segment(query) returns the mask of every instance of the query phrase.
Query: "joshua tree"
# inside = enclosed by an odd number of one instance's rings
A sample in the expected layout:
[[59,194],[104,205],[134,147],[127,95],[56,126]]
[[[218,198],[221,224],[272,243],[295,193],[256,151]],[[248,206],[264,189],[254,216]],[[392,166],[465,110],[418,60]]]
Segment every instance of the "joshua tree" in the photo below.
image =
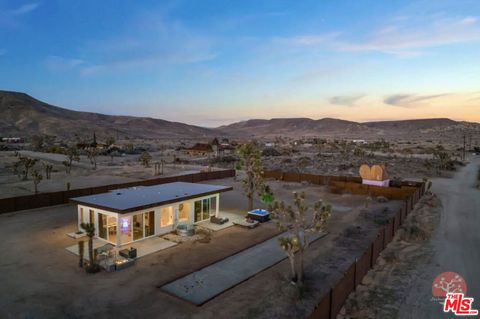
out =
[[161,162],[155,162],[154,165],[155,171],[155,175],[163,175],[163,171],[164,161],[163,159],[161,160],[159,161]]
[[22,179],[24,180],[28,180],[28,174],[30,169],[35,166],[35,165],[38,161],[38,159],[30,158],[17,153],[18,161],[19,162],[15,163],[14,167],[18,174],[19,173],[21,172],[18,170],[19,167],[23,167],[22,175]]
[[144,151],[140,156],[138,160],[142,163],[143,166],[147,168],[148,167],[150,166],[150,161],[152,160],[152,156],[146,151]]
[[105,142],[106,145],[110,146],[114,144],[116,143],[114,142],[116,142],[114,137],[112,136],[111,136],[107,138]]
[[80,158],[79,153],[77,148],[72,146],[68,148],[66,153],[67,157],[65,161],[63,161],[64,166],[65,165],[67,174],[70,174],[73,160],[74,161],[79,162],[80,160]]
[[88,245],[89,261],[89,265],[87,270],[92,271],[94,271],[96,267],[96,263],[94,258],[93,245],[93,238],[95,235],[95,227],[93,223],[81,223],[81,228],[83,228],[87,235],[89,239],[88,240]]
[[84,246],[85,242],[82,240],[78,242],[79,260],[79,267],[82,268],[83,268],[84,256]]
[[90,161],[90,162],[94,167],[95,170],[97,167],[97,162],[96,160],[98,155],[98,151],[96,147],[89,147],[91,148],[87,148],[86,153],[87,151],[87,156]]
[[53,169],[53,165],[49,164],[45,162],[42,162],[42,165],[45,170],[45,176],[48,181],[51,177],[51,173]]
[[266,189],[262,173],[263,169],[261,163],[261,153],[257,145],[253,140],[251,142],[244,144],[238,146],[236,151],[240,158],[238,169],[243,168],[245,171],[245,177],[243,180],[243,184],[244,192],[248,199],[248,210],[253,210],[253,201],[255,193],[259,194],[260,196],[264,195]]
[[[304,280],[304,252],[308,249],[310,242],[310,236],[315,233],[321,231],[324,227],[331,214],[331,206],[320,201],[315,204],[312,213],[309,208],[305,203],[305,195],[303,192],[299,194],[294,191],[294,207],[287,205],[283,202],[274,202],[269,208],[275,221],[281,230],[287,231],[286,235],[279,238],[279,243],[286,253],[289,259],[291,267],[291,277],[292,281],[302,285]],[[298,267],[296,267],[295,256],[297,251],[299,259],[298,263]]]
[[31,175],[33,179],[35,194],[39,193],[38,192],[38,184],[42,181],[43,177],[36,169],[32,171]]

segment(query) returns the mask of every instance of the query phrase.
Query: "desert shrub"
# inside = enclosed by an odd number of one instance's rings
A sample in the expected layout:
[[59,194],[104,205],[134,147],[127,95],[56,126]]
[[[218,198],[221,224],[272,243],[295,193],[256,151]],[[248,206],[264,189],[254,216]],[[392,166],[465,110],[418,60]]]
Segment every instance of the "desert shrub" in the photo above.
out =
[[90,263],[85,267],[85,271],[88,273],[96,273],[100,271],[101,269],[99,265],[95,263],[91,264]]
[[201,243],[208,243],[211,241],[212,237],[212,231],[209,230],[204,228],[199,228],[197,229],[196,230],[196,234],[199,235],[199,239],[197,241]]
[[403,235],[404,237],[403,239],[407,241],[423,241],[429,238],[429,236],[428,232],[419,226],[415,224],[412,224],[412,225],[405,227]]
[[236,157],[231,155],[226,155],[228,156],[215,157],[211,159],[210,158],[210,163],[232,163],[237,161],[237,159]]
[[46,148],[46,152],[56,154],[65,154],[66,152],[65,148],[62,147],[58,145],[53,145],[55,146],[52,146],[47,149]]
[[338,168],[338,170],[346,170],[356,167],[351,163],[347,164],[341,164],[337,166]]
[[310,158],[306,157],[302,157],[298,159],[298,162],[297,162],[300,167],[306,167],[312,164],[312,160]]
[[272,156],[279,156],[282,154],[274,148],[269,147],[271,148],[265,148],[262,152],[262,156],[267,156],[265,157]]
[[374,220],[373,220],[376,225],[381,226],[387,225],[389,222],[388,218],[379,216],[375,216]]
[[388,198],[387,198],[383,196],[377,196],[376,198],[377,202],[381,203],[385,203],[389,201]]

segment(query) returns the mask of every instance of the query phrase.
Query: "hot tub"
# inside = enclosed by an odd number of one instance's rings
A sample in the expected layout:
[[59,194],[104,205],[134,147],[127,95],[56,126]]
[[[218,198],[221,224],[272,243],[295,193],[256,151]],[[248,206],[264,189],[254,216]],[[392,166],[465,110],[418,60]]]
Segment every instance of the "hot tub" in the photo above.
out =
[[176,227],[176,234],[180,236],[193,236],[195,233],[194,227],[193,225],[181,224]]
[[265,222],[269,220],[270,218],[270,214],[267,210],[263,209],[256,209],[249,212],[248,213],[247,217],[251,219],[256,220],[260,222]]

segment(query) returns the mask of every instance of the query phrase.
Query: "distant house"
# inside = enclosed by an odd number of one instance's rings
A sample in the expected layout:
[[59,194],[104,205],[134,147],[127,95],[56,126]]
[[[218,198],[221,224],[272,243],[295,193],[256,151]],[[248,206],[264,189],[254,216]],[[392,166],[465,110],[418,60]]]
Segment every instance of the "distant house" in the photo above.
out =
[[355,139],[351,141],[354,143],[357,144],[368,144],[366,140],[360,139]]
[[185,152],[189,155],[197,155],[205,156],[210,154],[214,152],[214,151],[211,145],[210,144],[202,143],[196,143],[195,145],[189,148],[185,148]]
[[7,143],[24,143],[24,139],[19,137],[3,137],[2,140],[2,142]]
[[235,147],[232,145],[223,143],[219,145],[219,153],[222,154],[233,154],[235,150]]
[[232,154],[236,148],[228,142],[228,139],[223,139],[221,144],[217,138],[215,138],[209,143],[197,143],[193,146],[189,148],[183,148],[187,155],[197,155],[204,156],[212,154],[215,156],[219,156],[225,154]]
[[108,145],[104,143],[98,143],[94,142],[96,143],[77,143],[76,146],[78,149],[82,150],[86,149],[95,148],[98,150],[104,150],[109,149],[109,145]]

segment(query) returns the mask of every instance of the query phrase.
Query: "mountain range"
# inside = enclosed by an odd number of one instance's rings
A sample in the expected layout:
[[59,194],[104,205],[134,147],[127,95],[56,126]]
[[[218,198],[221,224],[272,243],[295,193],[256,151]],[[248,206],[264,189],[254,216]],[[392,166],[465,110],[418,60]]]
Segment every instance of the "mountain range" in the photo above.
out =
[[389,138],[401,137],[446,138],[457,137],[464,134],[480,134],[480,124],[443,118],[369,122],[356,122],[330,118],[317,119],[301,118],[254,119],[235,123],[215,128],[207,128],[178,122],[174,122],[146,117],[108,115],[96,113],[75,111],[51,105],[36,99],[24,93],[7,91],[0,91],[0,136],[12,136],[29,137],[40,134],[54,135],[60,138],[68,139],[76,135],[85,137],[90,136],[95,132],[97,136],[120,136],[120,138],[158,139],[199,139],[217,136],[248,138],[272,138],[278,136],[297,137],[344,137],[369,139],[382,137]]

